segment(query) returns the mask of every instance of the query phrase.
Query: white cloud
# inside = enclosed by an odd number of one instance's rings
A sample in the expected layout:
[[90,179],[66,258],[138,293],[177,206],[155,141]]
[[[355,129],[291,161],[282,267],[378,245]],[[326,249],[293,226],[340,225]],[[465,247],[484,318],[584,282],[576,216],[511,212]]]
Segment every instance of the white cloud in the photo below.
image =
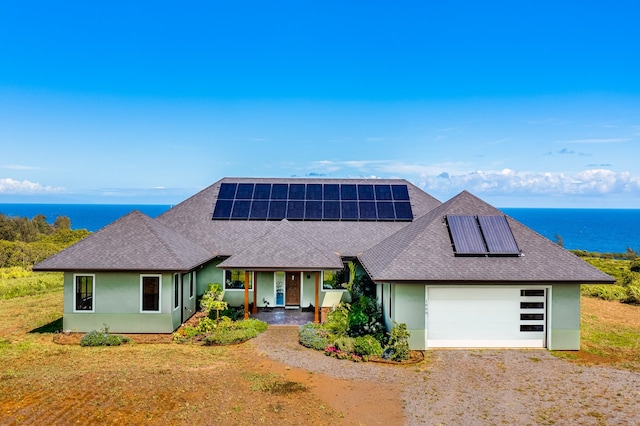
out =
[[640,195],[640,177],[633,176],[628,172],[616,172],[603,167],[598,167],[578,172],[546,171],[521,171],[507,168],[496,170],[470,170],[466,164],[455,162],[431,164],[407,163],[385,160],[359,161],[330,161],[326,160],[313,163],[314,172],[323,173],[329,176],[350,176],[387,178],[392,177],[404,178],[415,183],[431,193],[451,196],[463,190],[467,190],[478,195],[548,195],[552,196],[573,195],[634,194]]
[[61,187],[44,186],[44,185],[26,180],[20,181],[9,178],[0,178],[0,194],[22,194],[26,195],[39,194],[53,194],[65,192],[65,188]]
[[503,195],[509,194],[554,195],[601,195],[606,194],[640,192],[640,178],[631,176],[628,172],[620,173],[605,169],[593,169],[574,173],[552,172],[539,172],[517,171],[509,169],[505,169],[497,171],[479,171],[463,174],[449,174],[449,176],[431,176],[424,180],[424,190],[447,193],[456,193],[466,189],[473,193]]

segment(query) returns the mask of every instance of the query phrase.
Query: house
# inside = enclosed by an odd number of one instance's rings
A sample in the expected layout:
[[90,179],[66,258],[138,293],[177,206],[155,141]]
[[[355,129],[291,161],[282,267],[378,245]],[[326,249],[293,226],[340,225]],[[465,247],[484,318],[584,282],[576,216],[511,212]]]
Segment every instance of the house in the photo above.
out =
[[387,328],[395,322],[407,324],[412,350],[445,347],[541,347],[570,350],[580,348],[580,283],[611,283],[615,280],[466,191],[442,203],[409,182],[398,179],[288,179],[224,178],[153,219],[136,210],[34,267],[38,271],[64,271],[64,329],[85,332],[108,325],[111,331],[129,333],[165,333],[172,332],[197,311],[196,298],[212,283],[223,283],[226,301],[233,306],[244,306],[246,317],[264,306],[295,309],[312,305],[318,322],[321,306],[348,298],[346,284],[365,272],[375,283]]

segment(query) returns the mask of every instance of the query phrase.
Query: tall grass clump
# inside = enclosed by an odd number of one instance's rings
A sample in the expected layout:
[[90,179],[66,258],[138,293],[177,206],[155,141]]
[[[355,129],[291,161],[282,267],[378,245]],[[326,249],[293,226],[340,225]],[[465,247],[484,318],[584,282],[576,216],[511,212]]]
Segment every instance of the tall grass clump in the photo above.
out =
[[63,273],[57,272],[32,272],[22,268],[16,267],[10,268],[2,268],[0,278],[0,299],[9,299],[17,297],[30,296],[47,293],[52,291],[61,290],[63,287]]

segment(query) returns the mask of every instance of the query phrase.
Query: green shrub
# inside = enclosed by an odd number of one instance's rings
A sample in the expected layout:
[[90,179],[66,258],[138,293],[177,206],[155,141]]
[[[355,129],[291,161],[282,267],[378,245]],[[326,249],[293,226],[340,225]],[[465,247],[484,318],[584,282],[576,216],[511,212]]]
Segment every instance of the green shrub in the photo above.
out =
[[627,288],[619,285],[594,285],[582,285],[582,293],[591,297],[599,298],[605,300],[625,300],[627,297]]
[[350,307],[350,305],[346,303],[341,303],[337,306],[336,306],[332,312],[328,314],[326,322],[324,326],[329,333],[335,337],[339,337],[347,335],[348,327],[348,318]]
[[356,302],[351,305],[348,315],[348,335],[354,337],[368,335],[372,335],[379,340],[383,340],[385,331],[382,321],[382,311],[376,300],[362,295]]
[[186,342],[197,336],[201,333],[198,328],[190,326],[185,326],[180,328],[180,329],[173,333],[173,338],[174,342],[183,343],[181,342]]
[[330,344],[329,337],[330,333],[326,330],[324,326],[320,324],[316,324],[309,322],[309,323],[302,325],[299,330],[299,343],[304,346],[315,350],[322,351]]
[[355,339],[347,336],[343,336],[338,338],[334,340],[333,346],[341,351],[348,353],[355,353]]
[[125,336],[110,334],[107,326],[105,325],[103,329],[100,331],[93,330],[86,334],[81,338],[80,345],[83,346],[95,347],[96,346],[120,346],[121,344],[130,342],[129,338]]
[[354,352],[358,355],[365,357],[372,356],[378,356],[382,355],[383,351],[382,347],[379,341],[372,336],[359,336],[354,339]]
[[383,352],[383,358],[395,361],[401,361],[409,359],[409,345],[408,341],[410,334],[407,330],[405,323],[398,324],[394,322],[394,326],[391,329],[389,341]]
[[627,294],[627,296],[625,300],[626,303],[639,304],[640,304],[640,285],[630,285],[626,288]]
[[233,329],[219,330],[211,334],[205,335],[204,341],[206,345],[225,345],[244,342],[245,341],[258,336],[258,331],[252,328],[247,329]]

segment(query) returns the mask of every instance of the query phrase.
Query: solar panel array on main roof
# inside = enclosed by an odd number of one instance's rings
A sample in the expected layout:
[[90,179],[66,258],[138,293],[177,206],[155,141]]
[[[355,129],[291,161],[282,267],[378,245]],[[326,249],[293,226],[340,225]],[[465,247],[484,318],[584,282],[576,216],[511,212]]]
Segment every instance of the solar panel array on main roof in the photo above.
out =
[[446,219],[456,255],[461,255],[472,256],[476,255],[501,256],[519,256],[521,253],[518,247],[508,222],[505,216],[495,215],[480,216],[464,215],[447,215]]
[[349,184],[293,183],[289,184],[279,183],[221,183],[213,214],[213,220],[278,220],[287,219],[291,220],[366,221],[409,221],[414,220],[407,185],[397,184]]

